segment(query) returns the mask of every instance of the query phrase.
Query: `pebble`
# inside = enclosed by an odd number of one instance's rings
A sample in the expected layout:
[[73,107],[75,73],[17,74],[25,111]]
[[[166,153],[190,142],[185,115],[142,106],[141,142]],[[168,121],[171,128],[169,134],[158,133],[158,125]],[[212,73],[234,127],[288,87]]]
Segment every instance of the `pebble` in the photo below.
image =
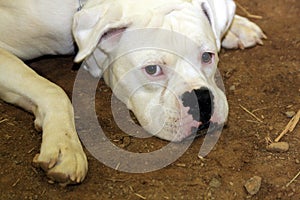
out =
[[130,145],[131,141],[131,138],[127,136],[125,137],[123,137],[122,142],[121,146],[120,144],[121,148],[125,148]]
[[286,142],[278,142],[276,143],[276,142],[269,145],[266,147],[267,151],[274,152],[285,152],[289,150],[289,144]]
[[296,114],[295,111],[288,111],[284,113],[286,114],[285,115],[289,118],[291,118]]
[[182,163],[177,163],[179,164],[175,164],[176,166],[181,167],[186,167],[186,164]]
[[262,178],[258,176],[254,176],[248,180],[245,184],[244,186],[247,191],[250,195],[254,195],[260,190]]
[[233,85],[228,89],[231,91],[232,91],[236,90],[236,86],[234,85]]
[[212,179],[209,184],[209,186],[215,188],[219,188],[221,185],[220,179],[219,181],[217,178],[212,178]]

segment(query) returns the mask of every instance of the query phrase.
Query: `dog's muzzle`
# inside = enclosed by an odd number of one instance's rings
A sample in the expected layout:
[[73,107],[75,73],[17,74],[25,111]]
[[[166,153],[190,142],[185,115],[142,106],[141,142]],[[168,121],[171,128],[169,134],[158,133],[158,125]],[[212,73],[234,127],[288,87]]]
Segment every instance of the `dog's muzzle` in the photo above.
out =
[[192,115],[193,119],[196,121],[201,122],[201,124],[197,129],[193,129],[192,132],[196,132],[198,131],[209,127],[210,121],[214,108],[214,104],[213,100],[214,98],[211,92],[205,87],[201,87],[200,89],[196,89],[191,91],[192,92],[185,92],[181,97],[182,102],[184,107],[189,107],[189,109],[188,114]]

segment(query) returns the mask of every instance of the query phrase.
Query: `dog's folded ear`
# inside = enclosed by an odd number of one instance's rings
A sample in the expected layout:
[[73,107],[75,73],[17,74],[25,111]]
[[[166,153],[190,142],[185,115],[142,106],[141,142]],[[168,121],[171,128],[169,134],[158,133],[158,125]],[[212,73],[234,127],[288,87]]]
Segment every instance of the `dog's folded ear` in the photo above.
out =
[[[119,37],[126,28],[131,24],[128,20],[124,18],[121,6],[116,3],[109,3],[105,4],[97,5],[92,5],[86,4],[81,11],[77,12],[74,16],[73,27],[72,29],[74,38],[78,47],[78,52],[75,58],[74,62],[79,62],[83,60],[88,56],[95,50],[98,45],[102,48],[101,44],[98,44],[103,42],[103,51],[108,50],[112,48],[118,41]],[[110,39],[109,42],[105,42],[109,37],[114,37],[114,39]]]
[[209,22],[212,27],[213,32],[215,35],[218,49],[220,49],[221,45],[220,41],[231,24],[235,13],[235,4],[233,0],[222,1],[218,0],[193,0],[192,3],[197,7],[201,9],[204,14],[207,18]]

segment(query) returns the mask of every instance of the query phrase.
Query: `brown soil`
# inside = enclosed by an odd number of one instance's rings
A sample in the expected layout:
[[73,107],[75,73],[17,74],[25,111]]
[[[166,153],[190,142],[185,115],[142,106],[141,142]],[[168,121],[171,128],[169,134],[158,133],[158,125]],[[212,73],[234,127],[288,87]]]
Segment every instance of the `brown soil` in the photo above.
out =
[[[266,136],[274,139],[290,120],[284,113],[288,111],[296,111],[300,109],[300,72],[299,63],[300,31],[299,17],[300,0],[276,0],[254,1],[238,0],[251,13],[263,16],[262,20],[253,20],[262,27],[268,37],[263,46],[259,46],[245,50],[222,50],[220,54],[220,70],[223,76],[230,108],[228,125],[223,131],[220,139],[212,152],[203,161],[196,157],[204,138],[196,139],[185,154],[174,163],[160,170],[154,172],[141,174],[131,174],[118,171],[105,166],[88,154],[89,166],[88,176],[82,184],[63,188],[56,184],[52,185],[47,182],[47,178],[42,171],[32,166],[32,157],[39,152],[41,136],[33,127],[33,116],[22,110],[1,101],[0,106],[0,144],[1,162],[0,177],[0,199],[134,199],[292,199],[296,200],[300,199],[300,177],[287,187],[286,184],[300,171],[300,124],[293,132],[283,137],[282,141],[288,142],[290,146],[289,151],[284,153],[271,153],[266,150]],[[61,86],[71,95],[72,87],[76,72],[71,70],[73,65],[71,56],[59,58],[47,58],[31,63],[32,67],[41,74]],[[102,112],[98,112],[101,125],[111,138],[121,142],[124,136],[113,122],[110,109],[110,90],[101,82],[102,93],[97,95],[96,108]],[[242,185],[254,175],[260,176],[262,181],[260,190],[256,195],[250,196]],[[143,150],[146,144],[132,138],[126,146],[127,150],[136,151]],[[157,147],[166,144],[158,138],[150,138],[145,142]],[[241,105],[254,112],[263,122],[259,123],[239,106]]]

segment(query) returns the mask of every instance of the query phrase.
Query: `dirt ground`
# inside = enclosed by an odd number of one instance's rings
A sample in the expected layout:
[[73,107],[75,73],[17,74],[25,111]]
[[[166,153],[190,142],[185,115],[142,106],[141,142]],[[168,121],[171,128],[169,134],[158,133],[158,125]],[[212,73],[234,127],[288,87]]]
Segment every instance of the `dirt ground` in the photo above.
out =
[[[203,161],[196,157],[204,138],[197,138],[189,148],[187,152],[172,164],[160,170],[148,173],[138,174],[125,173],[110,168],[99,162],[88,153],[89,167],[88,175],[82,184],[74,186],[62,187],[56,184],[49,184],[42,170],[32,167],[33,156],[38,153],[41,141],[41,135],[34,128],[33,123],[34,117],[25,111],[0,101],[0,159],[1,166],[0,173],[0,199],[6,200],[11,199],[161,199],[282,199],[300,200],[300,176],[288,186],[285,185],[300,171],[300,125],[291,133],[283,137],[282,141],[289,142],[290,148],[286,153],[273,153],[266,151],[266,137],[273,139],[281,132],[290,119],[285,115],[287,111],[296,111],[300,109],[300,61],[299,57],[300,37],[300,1],[296,0],[238,0],[252,14],[261,15],[263,19],[253,21],[260,25],[268,37],[263,46],[259,46],[245,50],[221,50],[219,68],[223,77],[230,108],[228,125],[223,131],[220,139],[214,149]],[[41,59],[30,64],[36,71],[62,87],[71,95],[73,83],[76,73],[73,69],[72,57],[58,57]],[[125,136],[113,122],[110,107],[111,91],[101,82],[97,95],[96,108],[98,112],[100,124],[113,140],[120,144]],[[138,151],[145,149],[148,143],[157,148],[167,143],[157,138],[149,138],[142,142],[131,137],[129,143],[125,145],[127,150]],[[252,196],[247,193],[244,187],[245,182],[255,175],[262,178],[261,186],[257,194]],[[264,122],[259,122],[242,109],[241,105],[251,111]],[[244,14],[239,8],[238,13]]]

